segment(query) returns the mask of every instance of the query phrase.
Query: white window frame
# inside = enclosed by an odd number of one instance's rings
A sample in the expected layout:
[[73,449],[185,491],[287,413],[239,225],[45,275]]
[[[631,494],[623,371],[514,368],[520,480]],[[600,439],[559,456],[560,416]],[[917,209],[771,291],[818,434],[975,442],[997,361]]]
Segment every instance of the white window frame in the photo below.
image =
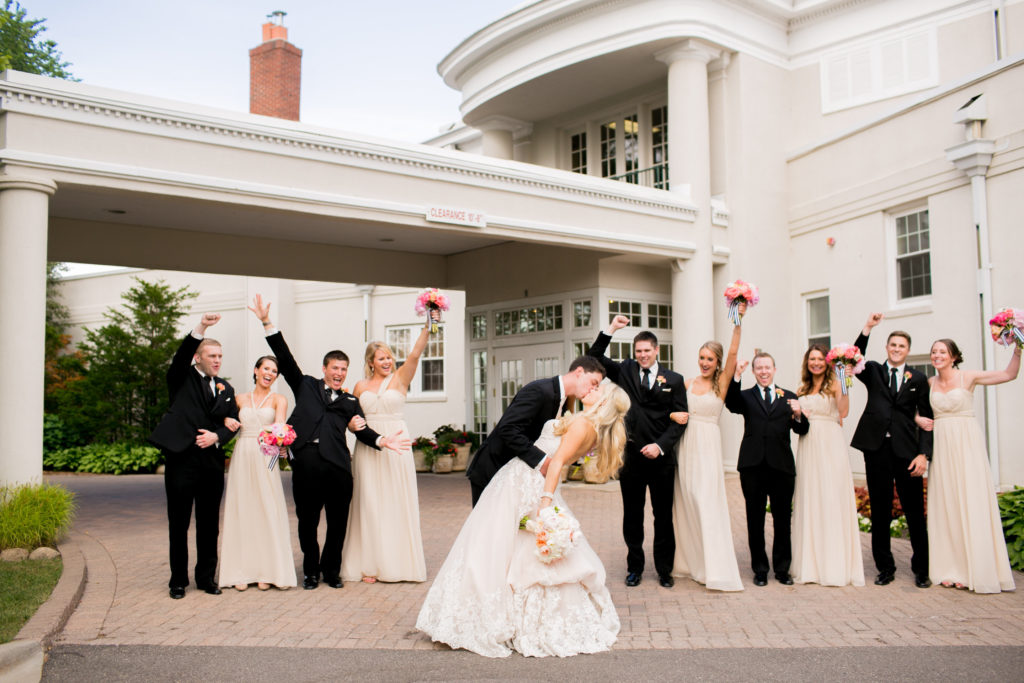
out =
[[[447,375],[447,365],[446,353],[439,356],[430,356],[431,344],[436,342],[435,335],[431,335],[426,347],[420,358],[418,367],[410,385],[407,396],[411,400],[446,400],[446,390],[450,381]],[[440,391],[423,391],[424,361],[435,361],[440,360],[442,364],[442,376],[445,389]],[[390,325],[385,327],[385,341],[396,355],[396,361],[399,361],[399,354],[394,345],[391,334],[395,331],[407,329],[410,333],[410,344],[414,344],[423,326],[422,322],[411,324]],[[448,337],[445,323],[439,323],[439,330],[440,340],[447,351]]]
[[897,245],[897,219],[906,216],[925,211],[929,213],[929,244],[930,264],[932,265],[935,248],[932,231],[932,224],[929,206],[925,203],[898,210],[891,211],[886,213],[886,268],[888,283],[890,308],[895,309],[911,308],[931,304],[935,289],[934,268],[931,269],[932,281],[932,293],[915,297],[899,298],[900,284],[898,270],[898,263],[899,255]]
[[831,328],[831,302],[829,290],[819,290],[817,291],[805,293],[802,298],[803,308],[804,330],[804,337],[809,348],[812,339],[823,336],[822,334],[813,334],[811,329],[810,312],[810,302],[816,300],[824,298],[828,299],[829,317],[829,328],[827,332],[829,339],[830,348],[833,335]]

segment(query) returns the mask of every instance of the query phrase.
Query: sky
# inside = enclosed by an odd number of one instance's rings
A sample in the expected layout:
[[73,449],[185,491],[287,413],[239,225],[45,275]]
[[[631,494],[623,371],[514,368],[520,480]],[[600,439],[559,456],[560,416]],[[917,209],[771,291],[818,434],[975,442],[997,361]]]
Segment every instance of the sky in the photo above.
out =
[[[147,0],[21,0],[29,18],[45,18],[43,38],[55,41],[73,76],[88,84],[241,112],[249,112],[249,50],[262,42],[262,25],[272,11],[283,10],[290,42],[303,50],[300,118],[303,123],[408,142],[422,142],[459,120],[460,93],[446,86],[436,70],[437,64],[464,39],[523,3],[519,0],[384,0],[380,2],[353,2],[349,0],[219,0],[167,2]],[[70,263],[66,276],[102,272],[110,267]]]
[[290,42],[303,50],[300,121],[341,130],[418,143],[436,135],[442,127],[458,119],[459,94],[445,85],[435,69],[438,63],[465,38],[522,4],[519,0],[384,0],[380,2],[352,2],[348,0],[221,0],[162,2],[151,0],[21,0],[30,18],[46,18],[44,37],[56,41],[74,76],[85,83],[247,113],[249,104],[249,50],[262,42],[261,27],[270,11],[285,10]]

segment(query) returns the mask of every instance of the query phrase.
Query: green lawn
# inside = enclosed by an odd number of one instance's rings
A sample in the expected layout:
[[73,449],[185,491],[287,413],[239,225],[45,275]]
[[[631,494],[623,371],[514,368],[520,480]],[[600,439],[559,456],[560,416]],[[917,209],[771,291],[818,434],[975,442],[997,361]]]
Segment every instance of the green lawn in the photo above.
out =
[[0,562],[0,643],[5,643],[14,639],[18,632],[39,607],[50,595],[57,583],[62,571],[62,561],[58,558],[50,560],[27,560],[19,562]]

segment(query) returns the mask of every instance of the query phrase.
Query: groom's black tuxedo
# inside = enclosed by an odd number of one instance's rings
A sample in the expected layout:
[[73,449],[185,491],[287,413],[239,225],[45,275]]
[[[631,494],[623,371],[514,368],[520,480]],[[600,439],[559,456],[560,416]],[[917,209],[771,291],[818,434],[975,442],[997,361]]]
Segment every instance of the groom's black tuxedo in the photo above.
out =
[[745,426],[737,464],[745,501],[748,541],[754,575],[767,575],[769,568],[765,547],[764,530],[766,504],[770,499],[773,521],[774,537],[772,555],[772,567],[777,577],[788,577],[791,564],[791,513],[796,471],[791,445],[790,431],[802,436],[808,432],[809,423],[805,417],[795,421],[787,401],[797,399],[796,393],[778,388],[769,407],[765,404],[762,388],[758,385],[746,390],[741,390],[740,382],[733,380],[726,395],[725,404],[729,410],[744,417]]
[[[683,376],[661,367],[656,376],[650,378],[653,386],[649,389],[641,386],[641,366],[632,358],[617,363],[604,355],[612,337],[602,331],[587,353],[601,361],[608,377],[625,391],[631,400],[631,406],[625,418],[627,441],[620,478],[620,489],[623,501],[623,534],[627,549],[627,572],[643,574],[645,563],[643,548],[644,534],[644,511],[649,487],[654,519],[654,535],[653,552],[656,571],[663,578],[671,575],[675,549],[672,509],[677,454],[676,447],[686,427],[670,420],[670,412],[687,412],[686,391]],[[663,454],[652,460],[641,453],[642,447],[652,443],[658,444]]]
[[[169,583],[170,588],[183,588],[189,584],[187,534],[194,502],[195,509],[197,558],[194,572],[197,585],[203,588],[215,586],[219,513],[224,483],[224,455],[221,447],[235,435],[223,425],[226,417],[237,418],[237,406],[234,399],[234,390],[227,381],[217,377],[212,378],[204,377],[191,364],[201,340],[190,334],[181,343],[172,360],[166,376],[171,406],[148,439],[161,450],[165,459],[165,487],[168,509],[171,576]],[[216,433],[219,443],[204,449],[195,444],[200,428]]]
[[499,469],[516,456],[532,467],[537,467],[546,454],[534,445],[546,422],[556,417],[559,407],[560,390],[558,376],[532,381],[520,389],[504,412],[500,420],[481,445],[465,474],[471,480],[472,498],[474,506],[481,493]]
[[[337,392],[337,398],[330,400],[323,379],[303,374],[280,331],[267,336],[267,342],[277,358],[279,369],[295,396],[295,407],[288,421],[296,431],[296,439],[291,448],[294,454],[292,484],[298,522],[298,532],[305,576],[318,579],[321,573],[327,582],[338,581],[353,485],[351,459],[346,438],[347,425],[353,416],[363,414],[357,399],[348,392]],[[367,427],[355,433],[356,439],[375,449],[378,433]],[[327,522],[325,542],[321,553],[317,538],[321,510],[325,510]]]
[[[855,376],[867,387],[867,402],[850,445],[864,453],[866,477],[871,508],[873,557],[879,573],[895,573],[895,564],[890,545],[890,528],[894,486],[906,518],[913,551],[911,567],[916,576],[928,576],[928,542],[924,504],[923,477],[911,477],[907,468],[917,455],[924,454],[930,461],[932,452],[932,432],[918,429],[914,419],[916,412],[930,419],[933,415],[929,400],[929,385],[926,377],[918,371],[906,368],[895,397],[891,393],[889,364],[867,361],[862,372]],[[866,355],[868,336],[861,333],[854,344]]]

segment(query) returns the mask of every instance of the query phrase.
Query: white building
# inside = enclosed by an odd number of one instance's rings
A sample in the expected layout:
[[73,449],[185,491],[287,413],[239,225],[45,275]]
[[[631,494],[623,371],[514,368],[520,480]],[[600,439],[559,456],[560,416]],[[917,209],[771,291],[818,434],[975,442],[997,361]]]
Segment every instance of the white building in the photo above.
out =
[[[913,362],[924,364],[932,339],[949,336],[960,342],[970,367],[1001,367],[1009,353],[989,343],[983,321],[1002,305],[1022,305],[1013,265],[1024,257],[1024,240],[1011,227],[1024,205],[1024,2],[1009,0],[691,0],[543,0],[522,6],[467,38],[438,67],[444,80],[463,94],[462,123],[422,147],[358,138],[265,117],[227,113],[8,72],[1,86],[6,181],[0,179],[0,317],[3,351],[32,361],[16,371],[37,378],[42,356],[32,335],[13,336],[11,319],[42,320],[41,281],[14,294],[12,284],[39,280],[44,258],[171,270],[407,287],[432,285],[466,292],[462,333],[449,324],[445,362],[448,420],[484,429],[494,424],[507,398],[523,383],[561,368],[620,310],[660,335],[666,360],[685,375],[693,375],[698,345],[729,333],[720,291],[737,276],[760,285],[763,301],[744,322],[744,355],[761,346],[779,359],[780,381],[793,387],[807,340],[852,341],[870,310],[887,314],[876,338],[900,327],[914,335]],[[279,301],[294,296],[293,322],[307,366],[332,335],[343,335],[346,351],[361,347],[359,324],[335,327],[303,299],[321,286],[344,299],[354,287],[239,280],[209,289],[229,293],[241,325],[243,294],[280,286]],[[1009,425],[1024,407],[1020,383],[977,393],[976,407],[988,430],[994,475],[1002,485],[1024,482],[1024,464]],[[0,418],[19,425],[39,423],[40,397],[2,410]],[[372,337],[409,321],[400,308],[382,304]],[[0,479],[31,479],[39,467],[0,459]],[[260,344],[252,325],[238,332],[249,356]],[[347,317],[362,320],[357,296],[344,305]],[[615,352],[626,353],[633,330],[626,328]],[[883,342],[875,338],[869,355],[881,358]],[[860,453],[850,451],[854,470],[864,471]],[[855,392],[852,416],[858,417],[864,397]]]

